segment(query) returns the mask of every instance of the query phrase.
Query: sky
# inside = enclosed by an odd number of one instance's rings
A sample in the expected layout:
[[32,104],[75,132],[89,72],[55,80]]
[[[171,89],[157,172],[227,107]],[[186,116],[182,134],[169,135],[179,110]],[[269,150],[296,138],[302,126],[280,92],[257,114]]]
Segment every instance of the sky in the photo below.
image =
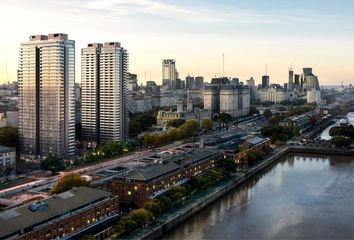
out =
[[175,59],[180,78],[184,79],[187,75],[202,75],[207,82],[213,77],[223,75],[223,64],[222,53],[225,57],[224,62],[225,76],[238,77],[244,81],[252,76],[259,83],[267,68],[272,83],[286,83],[288,76],[288,70],[291,66],[296,73],[301,73],[303,67],[311,67],[323,85],[354,83],[354,0],[236,0],[232,1],[220,0],[62,0],[0,0],[1,37],[0,42],[0,83],[17,80],[16,74],[19,44],[28,40],[29,35],[64,32],[68,34],[69,38],[76,41],[76,82],[80,82],[80,49],[92,42],[118,41],[129,51],[129,71],[138,74],[139,84],[151,79],[161,83],[161,59]]

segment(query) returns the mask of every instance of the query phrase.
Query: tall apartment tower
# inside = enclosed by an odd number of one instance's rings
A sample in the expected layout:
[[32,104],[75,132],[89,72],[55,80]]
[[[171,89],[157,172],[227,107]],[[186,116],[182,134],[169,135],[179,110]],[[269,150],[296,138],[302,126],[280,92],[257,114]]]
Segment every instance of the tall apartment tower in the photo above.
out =
[[128,55],[127,50],[122,47],[120,43],[116,42],[109,42],[102,44],[97,43],[89,44],[87,48],[82,49],[82,128],[82,139],[88,141],[94,141],[98,143],[102,143],[108,140],[111,140],[124,142],[128,137],[128,115],[126,103],[128,68]]
[[178,77],[178,75],[175,64],[176,64],[176,61],[173,59],[164,59],[166,60],[162,60],[162,82],[164,86],[167,86],[172,89],[176,89],[176,81]]
[[67,34],[59,33],[46,35],[35,35],[30,37],[28,42],[21,43],[19,54],[18,78],[19,84],[19,144],[21,159],[36,160],[50,156],[61,158],[69,158],[74,156],[75,150],[75,82],[75,41],[69,40]]

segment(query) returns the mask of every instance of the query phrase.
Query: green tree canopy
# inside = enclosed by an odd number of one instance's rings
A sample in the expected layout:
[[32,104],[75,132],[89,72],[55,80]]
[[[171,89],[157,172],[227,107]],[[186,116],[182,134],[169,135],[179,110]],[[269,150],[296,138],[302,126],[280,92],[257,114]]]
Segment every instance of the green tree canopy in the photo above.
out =
[[152,213],[155,217],[159,215],[162,211],[161,207],[162,205],[162,203],[157,199],[153,199],[156,201],[149,201],[144,204],[144,209]]
[[153,217],[152,213],[143,208],[139,209],[136,209],[130,212],[129,217],[132,220],[139,226],[145,225],[145,224],[149,223],[149,222]]
[[352,142],[350,138],[341,136],[336,136],[331,138],[331,143],[336,145],[334,146],[338,147],[347,146],[351,144],[351,142]]
[[177,128],[184,124],[186,121],[187,120],[181,119],[176,119],[168,121],[168,126]]
[[129,136],[134,137],[135,137],[139,134],[144,131],[146,131],[154,124],[156,124],[156,113],[152,112],[154,111],[148,111],[150,112],[146,112],[140,113],[130,114],[129,128]]
[[60,171],[61,171],[65,169],[65,165],[64,165],[63,161],[55,157],[51,156],[50,156],[43,160],[42,160],[40,164],[42,169],[49,171],[51,171],[53,175],[54,175]]
[[201,128],[206,132],[207,132],[211,130],[212,130],[213,126],[213,122],[209,119],[205,119],[202,121]]
[[17,147],[18,145],[18,129],[15,127],[6,126],[0,128],[0,145],[11,147]]
[[347,125],[339,126],[332,127],[329,132],[329,133],[331,137],[336,137],[341,136],[351,138],[349,139],[354,140],[354,126],[350,124]]
[[80,174],[76,173],[70,173],[61,177],[56,185],[51,189],[50,194],[58,194],[69,190],[75,187],[89,186],[89,184]]
[[267,108],[266,110],[265,108],[263,115],[267,118],[265,119],[269,119],[272,115],[272,111],[271,110]]

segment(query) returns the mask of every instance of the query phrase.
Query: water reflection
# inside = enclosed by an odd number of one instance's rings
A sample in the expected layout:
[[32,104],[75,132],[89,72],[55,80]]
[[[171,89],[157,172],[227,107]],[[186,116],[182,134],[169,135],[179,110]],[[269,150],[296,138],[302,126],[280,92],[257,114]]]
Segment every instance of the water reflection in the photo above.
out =
[[279,239],[343,239],[354,238],[354,229],[351,223],[354,216],[354,208],[351,207],[354,199],[354,159],[349,157],[305,156],[298,155],[285,157],[282,162],[255,177],[238,189],[231,192],[171,232],[165,235],[164,239]]

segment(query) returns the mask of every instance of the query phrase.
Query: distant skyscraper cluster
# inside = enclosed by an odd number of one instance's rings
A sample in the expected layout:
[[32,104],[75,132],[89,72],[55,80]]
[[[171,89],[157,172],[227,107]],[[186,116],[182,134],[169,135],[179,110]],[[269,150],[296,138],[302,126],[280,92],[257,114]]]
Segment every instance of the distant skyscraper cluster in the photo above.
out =
[[[259,84],[258,90],[255,96],[255,100],[262,102],[270,102],[279,103],[285,100],[293,100],[299,97],[307,96],[308,93],[311,92],[308,101],[313,102],[314,97],[318,103],[320,88],[319,84],[318,77],[312,73],[312,68],[303,68],[303,74],[295,74],[292,68],[290,67],[287,82],[282,86],[279,84],[270,84],[270,77],[267,75],[262,76],[262,82],[260,86]],[[315,97],[312,96],[315,95]]]

